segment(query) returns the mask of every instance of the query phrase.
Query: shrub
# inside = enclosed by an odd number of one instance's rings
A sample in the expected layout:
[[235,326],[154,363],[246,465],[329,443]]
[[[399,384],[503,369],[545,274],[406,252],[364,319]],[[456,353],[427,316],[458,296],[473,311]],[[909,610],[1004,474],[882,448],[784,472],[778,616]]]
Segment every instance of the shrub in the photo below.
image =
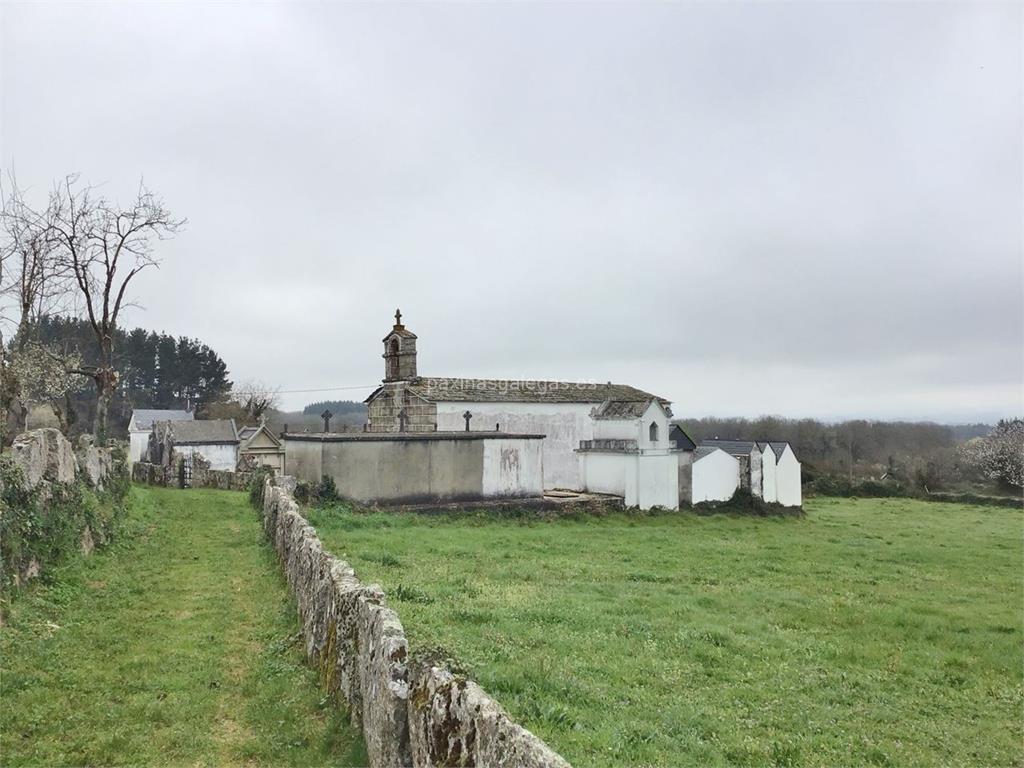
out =
[[694,511],[700,514],[711,514],[721,512],[761,516],[796,516],[803,515],[802,507],[788,507],[773,503],[766,503],[760,498],[753,495],[749,489],[742,488],[736,490],[733,495],[728,501],[720,502],[715,501],[698,503],[693,506]]
[[266,480],[273,477],[273,470],[265,466],[260,465],[252,468],[248,491],[250,504],[258,510],[262,510],[264,502],[265,484]]
[[340,498],[334,479],[328,475],[323,475],[320,481],[313,490],[313,503],[320,506],[331,504],[337,502]]

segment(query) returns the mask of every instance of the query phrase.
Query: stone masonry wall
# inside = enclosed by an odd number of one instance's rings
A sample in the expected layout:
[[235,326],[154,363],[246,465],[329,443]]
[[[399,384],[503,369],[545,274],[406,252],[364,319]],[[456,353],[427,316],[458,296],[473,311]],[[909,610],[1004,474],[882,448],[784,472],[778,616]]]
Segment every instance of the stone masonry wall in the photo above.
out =
[[127,471],[123,453],[119,459],[116,447],[98,447],[91,436],[82,435],[74,445],[56,428],[29,430],[17,436],[12,443],[10,457],[4,457],[0,472],[0,516],[8,516],[8,539],[0,544],[3,557],[0,563],[0,589],[10,581],[15,586],[39,575],[50,559],[64,556],[68,547],[61,543],[65,536],[73,536],[79,550],[87,556],[98,545],[106,542],[113,532],[114,514],[108,510],[97,510],[87,504],[80,495],[86,491],[101,494],[107,490],[114,496],[103,495],[103,504],[112,507],[119,502],[126,486],[123,482]]
[[378,395],[368,405],[368,430],[374,432],[398,432],[400,425],[399,413],[404,410],[406,414],[406,431],[415,432],[427,432],[436,430],[437,414],[437,405],[409,392],[404,381],[384,383]]
[[[251,472],[232,472],[221,470],[213,470],[205,467],[194,466],[190,482],[190,488],[209,488],[225,490],[247,491],[255,475]],[[180,475],[176,466],[166,466],[142,462],[137,462],[132,465],[132,480],[137,483],[157,486],[180,487]]]
[[511,721],[507,713],[476,684],[430,662],[410,660],[407,641],[398,615],[388,606],[381,586],[361,584],[351,566],[325,550],[314,528],[305,520],[291,494],[295,480],[284,476],[276,485],[269,478],[264,485],[262,514],[264,531],[279,555],[288,585],[295,596],[309,660],[316,666],[329,690],[348,705],[353,720],[363,731],[371,768],[450,766],[517,768],[570,768],[567,762],[533,734]]

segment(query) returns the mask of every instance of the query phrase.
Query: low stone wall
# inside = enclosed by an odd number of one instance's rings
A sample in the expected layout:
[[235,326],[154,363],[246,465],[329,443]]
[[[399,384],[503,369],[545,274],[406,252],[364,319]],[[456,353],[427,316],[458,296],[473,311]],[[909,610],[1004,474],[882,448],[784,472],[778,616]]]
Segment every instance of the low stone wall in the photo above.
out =
[[41,573],[46,566],[76,550],[88,556],[97,545],[105,544],[113,534],[127,488],[127,466],[124,451],[120,446],[98,447],[91,436],[82,435],[74,446],[58,429],[44,428],[22,433],[13,440],[10,456],[0,458],[0,516],[3,522],[4,538],[0,545],[0,592],[8,586],[17,586]]
[[305,520],[291,494],[295,482],[286,476],[277,485],[268,479],[263,486],[263,529],[279,555],[290,588],[296,599],[309,659],[316,665],[329,691],[348,705],[354,722],[362,728],[371,768],[392,768],[440,766],[492,766],[524,768],[568,768],[568,763],[533,734],[511,721],[506,712],[476,684],[430,662],[409,660],[407,641],[398,615],[388,606],[381,586],[362,584],[349,564],[326,552],[314,528]]
[[[196,467],[193,471],[190,481],[190,488],[209,488],[225,490],[247,491],[257,473],[249,472],[233,472]],[[176,467],[160,465],[143,462],[137,462],[132,465],[132,481],[142,484],[170,487],[181,487],[181,475]]]
[[191,488],[211,488],[225,490],[247,491],[256,474],[249,472],[233,472],[222,470],[201,469],[194,470],[191,480]]
[[135,462],[132,466],[132,480],[136,483],[148,485],[177,487],[178,483],[178,476],[172,467],[142,462]]

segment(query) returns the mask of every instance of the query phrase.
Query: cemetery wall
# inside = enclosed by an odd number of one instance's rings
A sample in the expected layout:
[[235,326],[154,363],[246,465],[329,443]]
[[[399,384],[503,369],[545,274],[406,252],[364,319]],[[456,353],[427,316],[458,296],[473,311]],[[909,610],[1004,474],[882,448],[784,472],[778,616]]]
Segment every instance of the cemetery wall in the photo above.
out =
[[371,768],[394,768],[460,765],[467,766],[504,766],[508,768],[568,768],[568,763],[536,736],[512,721],[504,710],[475,683],[451,672],[441,663],[409,657],[407,640],[399,616],[389,607],[381,586],[362,584],[349,564],[325,550],[314,528],[303,517],[289,490],[294,487],[294,479],[284,476],[277,485],[267,478],[260,501],[264,530],[279,555],[288,584],[296,600],[308,658],[316,666],[329,692],[347,706],[354,723],[362,729]]
[[463,431],[459,432],[334,434],[330,433],[285,434],[282,438],[285,452],[285,473],[307,483],[318,483],[324,475],[332,477],[341,496],[363,503],[392,504],[448,503],[508,498],[541,497],[543,490],[542,436]]

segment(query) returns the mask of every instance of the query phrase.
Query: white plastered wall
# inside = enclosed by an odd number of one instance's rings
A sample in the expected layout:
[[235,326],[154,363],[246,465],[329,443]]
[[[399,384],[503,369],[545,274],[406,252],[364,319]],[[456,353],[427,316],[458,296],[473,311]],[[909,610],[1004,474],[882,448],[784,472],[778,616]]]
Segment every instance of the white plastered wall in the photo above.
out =
[[235,471],[238,463],[238,445],[225,445],[211,444],[209,445],[198,445],[176,446],[175,450],[181,454],[197,454],[203,457],[209,464],[212,470]]
[[770,503],[776,503],[778,499],[777,490],[777,484],[776,459],[774,451],[769,445],[765,449],[762,453],[762,479],[763,501]]
[[708,501],[726,501],[731,498],[739,486],[740,476],[740,463],[738,459],[718,449],[694,462],[692,471],[693,487],[693,504]]
[[802,506],[801,470],[801,465],[788,445],[779,459],[776,469],[778,503],[787,506]]
[[146,450],[148,446],[150,431],[134,431],[130,432],[129,457],[131,463],[142,461]]
[[463,413],[468,410],[473,414],[470,427],[472,431],[494,431],[496,423],[502,432],[545,435],[542,448],[543,482],[544,489],[561,488],[581,490],[583,486],[576,450],[582,440],[593,439],[593,420],[590,416],[591,410],[599,403],[513,403],[437,402],[437,424],[440,431],[459,431],[465,428]]
[[484,496],[540,496],[543,492],[543,440],[503,439],[485,439],[483,443],[483,467],[482,492]]

